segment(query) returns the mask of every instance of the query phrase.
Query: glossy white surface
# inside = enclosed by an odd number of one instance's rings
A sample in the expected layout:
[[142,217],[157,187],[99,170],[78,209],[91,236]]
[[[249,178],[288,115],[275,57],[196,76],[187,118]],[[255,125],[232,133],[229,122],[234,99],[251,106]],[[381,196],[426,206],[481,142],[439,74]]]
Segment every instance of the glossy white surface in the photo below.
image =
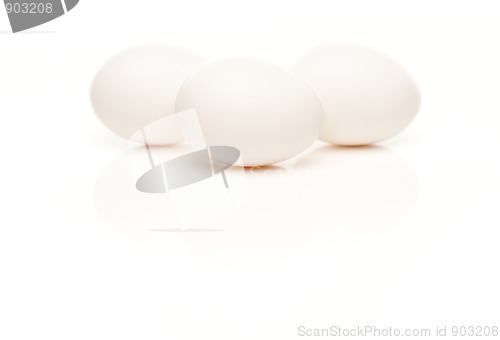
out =
[[[0,340],[50,339],[54,340],[295,339],[298,326],[318,327],[368,325],[434,328],[439,325],[498,324],[500,300],[498,262],[500,183],[499,137],[500,49],[498,42],[500,27],[498,1],[342,1],[292,2],[256,0],[244,8],[235,1],[181,1],[173,12],[171,2],[143,1],[140,8],[135,1],[84,1],[63,19],[43,26],[47,30],[58,30],[57,34],[0,35],[0,110],[3,129],[0,138],[2,184],[0,194]],[[143,195],[133,189],[134,177],[127,172],[127,142],[106,130],[93,114],[87,93],[95,71],[109,55],[126,46],[155,40],[186,46],[213,60],[232,55],[250,55],[290,66],[305,50],[330,41],[352,41],[373,46],[396,58],[416,77],[425,98],[419,116],[405,132],[372,148],[338,148],[319,142],[300,156],[272,167],[249,172],[249,204],[237,215],[228,216],[211,227],[225,231],[201,232],[156,232],[149,229],[178,228],[168,197]],[[184,154],[184,148],[165,148],[172,154]],[[0,10],[0,26],[6,20]]]

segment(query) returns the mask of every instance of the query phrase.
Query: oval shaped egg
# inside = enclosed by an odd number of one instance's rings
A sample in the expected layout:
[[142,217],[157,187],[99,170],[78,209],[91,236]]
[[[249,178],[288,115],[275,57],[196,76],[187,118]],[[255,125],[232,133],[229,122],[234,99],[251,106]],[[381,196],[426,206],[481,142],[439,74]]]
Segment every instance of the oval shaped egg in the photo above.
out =
[[[167,45],[156,44],[138,46],[121,52],[107,61],[95,76],[91,89],[91,100],[94,111],[105,126],[118,135],[128,139],[142,128],[151,123],[175,112],[175,98],[180,87],[188,75],[201,66],[204,61],[200,56],[188,50]],[[173,144],[182,140],[181,132],[174,126],[164,126],[156,131],[148,131],[148,143],[155,145]]]
[[315,92],[322,103],[324,118],[320,139],[333,144],[352,146],[369,144],[381,141],[394,136],[406,128],[416,116],[420,106],[420,93],[416,84],[404,68],[391,58],[371,48],[352,44],[338,44],[326,45],[315,49],[305,55],[293,66],[292,71],[306,81]]
[[288,71],[267,62],[251,59],[233,58],[208,64],[191,77],[181,88],[178,95],[176,107],[177,111],[194,108],[197,112],[204,138],[208,145],[221,145],[235,147],[240,150],[244,166],[263,166],[279,162],[298,154],[312,144],[318,137],[322,120],[321,104],[312,90],[300,79]]

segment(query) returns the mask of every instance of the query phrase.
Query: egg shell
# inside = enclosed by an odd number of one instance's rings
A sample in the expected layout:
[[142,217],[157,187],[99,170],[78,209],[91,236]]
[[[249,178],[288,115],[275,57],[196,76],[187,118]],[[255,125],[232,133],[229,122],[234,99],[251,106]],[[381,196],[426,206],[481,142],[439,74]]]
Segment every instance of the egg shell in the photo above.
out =
[[321,46],[309,52],[292,67],[292,71],[307,82],[317,95],[322,103],[324,118],[320,139],[329,143],[348,146],[364,145],[379,142],[394,136],[407,128],[416,116],[420,107],[421,97],[420,92],[415,82],[403,67],[391,58],[371,48],[353,44],[338,43]]
[[198,115],[202,131],[207,145],[224,145],[239,148],[245,166],[261,166],[280,162],[296,155],[312,144],[318,137],[322,120],[321,104],[315,94],[306,83],[288,71],[265,61],[241,58],[233,58],[210,63],[194,74],[181,88],[177,98],[176,111],[195,109]]
[[[105,126],[118,135],[127,139],[135,134],[145,126],[169,115],[175,113],[175,101],[178,90],[187,77],[204,63],[203,59],[193,52],[177,47],[159,44],[151,44],[134,47],[117,54],[106,62],[96,75],[91,86],[91,100],[94,111]],[[174,124],[170,126],[163,126],[155,131],[148,131],[148,143],[154,145],[172,144],[182,140],[181,133]]]

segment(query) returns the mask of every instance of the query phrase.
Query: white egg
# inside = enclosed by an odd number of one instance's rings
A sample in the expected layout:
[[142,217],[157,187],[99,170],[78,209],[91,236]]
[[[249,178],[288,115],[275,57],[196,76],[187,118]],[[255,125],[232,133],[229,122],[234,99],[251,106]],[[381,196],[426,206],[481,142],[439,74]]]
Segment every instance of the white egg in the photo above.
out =
[[394,136],[406,128],[416,116],[420,106],[420,93],[417,86],[409,74],[395,61],[382,53],[367,47],[350,44],[330,44],[315,49],[308,53],[293,66],[292,71],[305,80],[316,93],[322,103],[324,115],[324,121],[320,135],[321,140],[334,144],[350,146],[371,144]]
[[[129,138],[135,133],[150,123],[162,118],[175,112],[175,98],[180,87],[188,75],[203,64],[202,58],[191,51],[167,45],[156,44],[158,45],[143,45],[129,49],[118,54],[107,61],[94,78],[91,89],[91,100],[95,113],[105,126],[115,133],[125,138]],[[181,141],[182,137],[174,123],[172,126],[163,126],[159,129],[148,131],[148,143],[157,145],[172,144]]]
[[298,154],[312,144],[319,135],[322,119],[321,105],[317,97],[306,83],[288,71],[267,62],[251,59],[233,58],[212,63],[204,67],[191,77],[181,88],[178,95],[176,107],[177,111],[194,108],[197,112],[204,137],[207,145],[224,145],[239,148],[245,166],[262,166],[279,162]]

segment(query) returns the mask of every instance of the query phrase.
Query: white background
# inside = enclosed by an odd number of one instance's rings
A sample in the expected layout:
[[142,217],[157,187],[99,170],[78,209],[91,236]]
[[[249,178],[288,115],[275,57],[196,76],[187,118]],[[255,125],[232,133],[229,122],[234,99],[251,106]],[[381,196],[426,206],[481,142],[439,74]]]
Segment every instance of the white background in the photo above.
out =
[[[21,34],[10,34],[6,13],[0,9],[0,137],[1,173],[0,254],[0,339],[295,339],[300,325],[310,328],[364,325],[425,328],[448,325],[500,326],[499,266],[500,140],[500,3],[496,1],[281,1],[277,0],[231,1],[152,1],[84,0],[66,16]],[[164,42],[194,49],[210,60],[231,56],[255,56],[288,67],[305,52],[319,44],[339,41],[367,44],[389,54],[405,66],[420,84],[423,100],[421,111],[413,125],[399,136],[370,148],[341,149],[318,143],[298,157],[273,167],[247,172],[250,200],[240,211],[216,222],[223,232],[154,232],[153,228],[177,228],[167,198],[135,192],[133,178],[127,175],[127,143],[106,130],[92,113],[88,93],[91,79],[105,59],[123,48],[139,43]]]

